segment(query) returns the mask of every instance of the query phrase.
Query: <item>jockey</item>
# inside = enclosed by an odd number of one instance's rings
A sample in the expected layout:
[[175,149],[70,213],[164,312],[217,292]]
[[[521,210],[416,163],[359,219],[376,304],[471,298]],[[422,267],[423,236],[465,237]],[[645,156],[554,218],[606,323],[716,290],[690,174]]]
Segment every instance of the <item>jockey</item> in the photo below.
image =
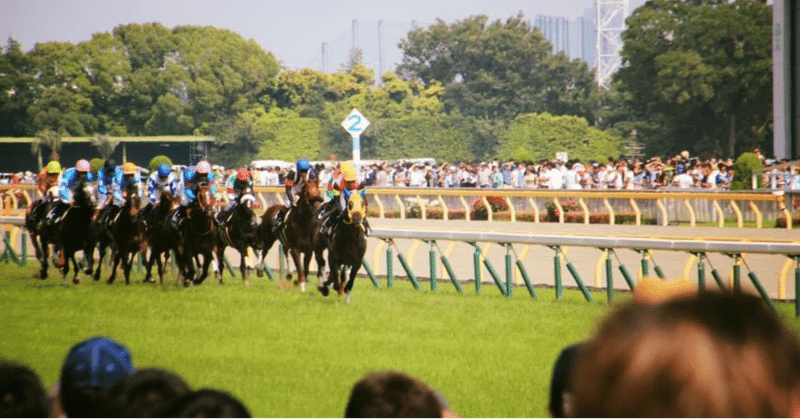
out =
[[[174,223],[178,226],[182,225],[187,209],[197,198],[198,184],[214,181],[214,175],[211,171],[211,167],[208,161],[202,160],[195,166],[188,166],[181,174],[180,180],[176,183],[172,193],[179,195],[181,199],[181,203],[173,218]],[[211,189],[212,196],[216,194],[216,186],[212,184]]]
[[288,207],[292,207],[296,199],[296,195],[302,190],[304,184],[307,180],[315,177],[315,173],[312,168],[309,162],[306,158],[300,158],[296,164],[296,170],[291,171],[286,175],[285,186],[287,197],[289,198]]
[[342,212],[346,208],[347,204],[344,190],[359,190],[361,187],[357,180],[357,172],[352,162],[344,162],[337,171],[333,173],[331,181],[328,184],[328,194],[331,199],[323,205],[324,207],[320,213],[320,218],[325,220],[322,226],[321,233],[327,234],[334,221]]
[[42,196],[42,202],[50,202],[52,194],[53,197],[57,192],[57,187],[59,182],[59,178],[62,172],[62,167],[58,161],[52,160],[40,171],[37,183],[37,189]]
[[67,170],[62,173],[59,184],[59,196],[52,202],[50,212],[48,216],[48,224],[52,225],[57,218],[61,216],[72,202],[75,191],[85,182],[89,182],[93,180],[93,176],[90,163],[86,159],[81,159],[76,162],[76,166]]
[[125,198],[122,193],[131,185],[137,188],[138,194],[142,196],[142,190],[141,179],[135,164],[131,162],[127,162],[123,166],[121,170],[116,170],[112,183],[112,204],[103,219],[103,223],[109,229],[113,221],[119,213],[125,202]]
[[149,221],[152,217],[161,198],[162,193],[165,188],[169,188],[170,192],[175,190],[176,179],[169,164],[165,163],[159,165],[156,171],[150,175],[147,181],[147,192],[149,201],[144,210],[146,220]]
[[226,191],[228,199],[228,203],[225,210],[220,213],[219,218],[219,222],[227,222],[232,208],[238,203],[238,201],[244,192],[248,190],[252,191],[252,185],[251,174],[249,170],[245,168],[240,168],[235,175],[230,175],[226,182]]
[[122,170],[116,166],[113,160],[107,160],[105,163],[103,168],[99,169],[97,173],[98,183],[98,202],[97,209],[101,210],[106,207],[111,199],[113,179],[119,174],[121,175]]

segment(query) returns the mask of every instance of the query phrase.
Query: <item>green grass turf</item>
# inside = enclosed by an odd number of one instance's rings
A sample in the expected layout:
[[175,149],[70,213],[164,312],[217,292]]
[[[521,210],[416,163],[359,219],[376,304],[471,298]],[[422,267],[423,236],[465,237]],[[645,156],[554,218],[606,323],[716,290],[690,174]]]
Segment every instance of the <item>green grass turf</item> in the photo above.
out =
[[[415,291],[409,282],[396,280],[393,289],[387,289],[385,280],[377,290],[367,278],[357,280],[351,305],[334,295],[324,298],[312,286],[307,294],[258,277],[248,288],[229,276],[224,286],[211,279],[201,286],[187,289],[174,284],[172,275],[164,286],[141,283],[142,273],[136,273],[130,287],[119,281],[111,286],[84,278],[80,285],[61,286],[60,274],[43,281],[31,278],[36,264],[30,261],[25,268],[0,263],[0,299],[2,306],[0,356],[34,366],[47,386],[55,383],[68,348],[80,340],[100,333],[117,339],[130,347],[136,366],[157,366],[172,370],[183,376],[194,388],[209,387],[226,389],[242,400],[256,417],[341,417],[352,385],[367,372],[388,369],[400,370],[418,378],[442,392],[455,412],[468,417],[545,417],[551,367],[562,346],[588,337],[599,319],[608,312],[603,291],[594,293],[595,303],[587,303],[578,291],[566,290],[563,301],[555,302],[553,289],[538,288],[539,300],[531,299],[524,287],[515,289],[513,298],[503,298],[492,284],[484,284],[482,295],[476,295],[473,284],[464,284],[465,293],[459,296],[449,282],[440,282],[438,291]],[[629,294],[617,293],[617,301],[629,300]],[[783,304],[781,310],[791,313],[791,305]]]

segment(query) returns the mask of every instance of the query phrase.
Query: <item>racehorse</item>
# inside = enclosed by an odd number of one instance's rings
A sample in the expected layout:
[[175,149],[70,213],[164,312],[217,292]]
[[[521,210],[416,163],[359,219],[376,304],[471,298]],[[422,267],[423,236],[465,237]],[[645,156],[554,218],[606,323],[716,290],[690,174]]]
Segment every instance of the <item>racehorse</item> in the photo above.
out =
[[[283,245],[285,255],[291,254],[292,259],[296,268],[298,278],[295,284],[299,283],[302,291],[306,292],[306,279],[308,274],[310,261],[313,254],[312,243],[312,232],[315,221],[314,211],[322,201],[316,178],[305,181],[298,196],[298,202],[290,209],[281,204],[274,205],[268,208],[263,215],[259,233],[262,243],[261,263],[263,267],[265,256],[276,240],[280,240]],[[278,218],[284,220],[277,234],[273,234],[273,224],[277,213]],[[301,263],[301,253],[304,255]]]
[[62,220],[55,227],[55,235],[48,234],[48,241],[52,236],[57,238],[57,245],[64,253],[64,264],[62,268],[63,280],[62,285],[66,285],[66,277],[69,272],[69,262],[72,261],[74,272],[73,283],[78,285],[78,264],[75,258],[75,251],[82,251],[88,264],[83,272],[88,275],[92,275],[94,259],[94,251],[96,240],[95,230],[92,222],[95,210],[91,185],[82,181],[78,186],[73,198],[73,202],[62,216]]
[[[153,282],[151,273],[153,262],[157,263],[159,279],[159,283],[163,284],[163,279],[164,267],[168,261],[171,247],[168,239],[169,235],[168,219],[171,213],[180,201],[172,193],[167,186],[162,192],[159,202],[151,219],[147,220],[145,229],[147,244],[150,254],[146,264],[146,274],[144,282]],[[163,265],[161,257],[162,253],[164,256]]]
[[138,191],[138,187],[134,184],[129,184],[123,194],[125,201],[115,220],[112,225],[111,231],[111,235],[113,239],[114,261],[111,274],[107,282],[109,285],[114,282],[118,265],[122,262],[126,285],[130,283],[130,273],[133,263],[133,257],[137,251],[144,253],[147,248],[143,222],[139,215],[141,200]]
[[[333,284],[339,295],[346,294],[346,302],[351,302],[351,293],[357,273],[360,268],[367,246],[366,239],[368,227],[366,223],[367,203],[361,192],[344,190],[347,206],[340,219],[334,223],[329,237],[319,233],[320,221],[316,224],[314,240],[315,257],[319,270],[320,283],[317,288],[325,296],[329,294],[328,285]],[[322,253],[326,248],[328,252],[329,275],[327,281],[322,281],[322,270],[325,264]],[[345,282],[345,271],[349,267],[349,279]]]
[[[247,270],[246,259],[249,248],[253,248],[256,255],[261,246],[258,233],[260,222],[253,209],[255,198],[249,190],[247,193],[242,194],[238,201],[231,210],[232,213],[219,232],[219,241],[217,249],[217,261],[221,265],[224,258],[224,250],[228,245],[238,250],[241,256],[240,269],[244,284],[247,282],[246,274]],[[219,265],[217,272],[218,279],[222,284],[224,267]]]
[[[39,276],[40,279],[46,279],[47,275],[49,251],[46,237],[42,237],[46,234],[45,224],[47,212],[49,206],[48,200],[43,197],[33,202],[34,203],[27,208],[24,225],[29,234],[35,253],[36,258],[40,263],[41,266]],[[50,197],[49,201],[55,199],[58,192],[54,187],[50,191],[44,192]]]
[[[197,197],[187,209],[187,219],[184,227],[181,232],[182,239],[175,251],[177,261],[183,275],[185,286],[198,285],[202,283],[208,275],[208,270],[217,246],[217,231],[214,219],[213,208],[213,200],[208,183],[201,183],[198,187]],[[198,279],[194,279],[195,271],[194,261],[197,255],[203,255],[202,273]]]
[[93,277],[96,282],[100,279],[103,262],[106,254],[106,250],[112,245],[113,241],[112,233],[111,229],[106,227],[105,223],[107,214],[111,211],[111,202],[113,199],[112,193],[106,196],[106,205],[95,214],[94,226],[97,240],[96,248],[97,247],[99,257],[98,260],[98,264]]

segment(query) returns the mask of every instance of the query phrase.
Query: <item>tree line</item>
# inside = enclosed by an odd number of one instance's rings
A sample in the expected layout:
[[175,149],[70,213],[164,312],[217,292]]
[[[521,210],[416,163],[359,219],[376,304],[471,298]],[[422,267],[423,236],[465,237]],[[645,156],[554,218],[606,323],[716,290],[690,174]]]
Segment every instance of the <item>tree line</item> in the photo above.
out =
[[686,149],[697,155],[732,156],[755,146],[771,150],[771,9],[763,0],[651,0],[628,17],[622,54],[624,64],[609,90],[597,89],[593,72],[585,62],[552,52],[552,44],[521,15],[493,21],[481,14],[450,23],[438,20],[432,25],[411,30],[399,44],[404,56],[396,69],[378,75],[363,65],[360,50],[353,51],[346,65],[331,74],[312,69],[285,69],[273,54],[228,29],[180,25],[171,29],[158,23],[121,25],[81,43],[45,42],[26,52],[10,37],[0,56],[0,111],[0,136],[38,137],[39,146],[57,147],[60,136],[96,136],[98,147],[109,147],[107,137],[142,135],[213,135],[212,159],[226,165],[238,165],[255,158],[293,159],[298,157],[325,158],[329,154],[349,155],[350,140],[339,123],[355,106],[374,123],[362,136],[363,158],[422,157],[473,160],[501,157],[552,158],[558,150],[577,156],[600,159],[621,154],[623,142],[642,143],[647,154],[670,154]]

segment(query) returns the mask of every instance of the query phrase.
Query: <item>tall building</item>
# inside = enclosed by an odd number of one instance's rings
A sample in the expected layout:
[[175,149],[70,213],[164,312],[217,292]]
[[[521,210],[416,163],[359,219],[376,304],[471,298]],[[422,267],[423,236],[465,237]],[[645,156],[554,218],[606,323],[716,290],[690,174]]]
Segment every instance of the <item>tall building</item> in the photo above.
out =
[[580,59],[586,62],[591,69],[595,67],[596,32],[592,9],[587,9],[587,15],[571,21],[566,18],[541,15],[537,15],[531,24],[540,30],[545,37],[553,44],[553,53],[563,52],[573,59]]
[[553,44],[553,52],[556,53],[564,51],[568,56],[571,56],[570,49],[570,24],[567,18],[537,15],[532,26],[539,28],[544,36]]

